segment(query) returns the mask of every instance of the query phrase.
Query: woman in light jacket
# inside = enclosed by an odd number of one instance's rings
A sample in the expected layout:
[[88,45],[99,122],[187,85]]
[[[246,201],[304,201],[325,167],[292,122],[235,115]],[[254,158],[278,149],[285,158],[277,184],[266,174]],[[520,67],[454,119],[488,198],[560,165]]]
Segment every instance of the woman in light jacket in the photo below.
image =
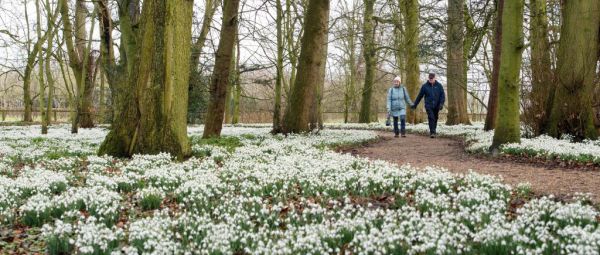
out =
[[[406,88],[401,82],[401,78],[397,76],[393,81],[393,86],[388,90],[387,99],[387,108],[388,116],[393,117],[393,122],[395,137],[398,137],[400,133],[405,138],[406,109],[413,104],[412,103],[410,96]],[[399,130],[398,126],[398,121],[400,118],[401,126]]]

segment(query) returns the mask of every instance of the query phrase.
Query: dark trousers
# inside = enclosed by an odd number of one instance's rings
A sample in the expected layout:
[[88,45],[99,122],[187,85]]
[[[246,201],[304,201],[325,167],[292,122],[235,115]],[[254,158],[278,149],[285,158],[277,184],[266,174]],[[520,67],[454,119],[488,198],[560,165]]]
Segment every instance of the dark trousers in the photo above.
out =
[[430,109],[426,108],[426,110],[428,117],[428,121],[430,132],[430,134],[436,134],[436,129],[439,116],[439,109]]
[[[406,115],[400,115],[399,117],[395,116],[393,118],[394,133],[397,135],[400,133],[405,134],[406,119]],[[400,130],[398,127],[398,121],[400,118]]]

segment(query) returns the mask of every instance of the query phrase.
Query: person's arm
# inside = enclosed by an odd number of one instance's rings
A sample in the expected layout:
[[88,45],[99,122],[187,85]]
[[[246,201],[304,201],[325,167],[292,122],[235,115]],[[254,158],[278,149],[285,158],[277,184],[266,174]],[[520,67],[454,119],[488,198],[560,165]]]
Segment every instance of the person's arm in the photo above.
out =
[[386,108],[387,109],[387,113],[389,114],[391,109],[391,89],[388,90],[387,101],[386,99],[387,103]]
[[440,110],[443,109],[445,102],[445,95],[443,86],[440,84],[441,95],[440,96],[439,108]]
[[414,103],[411,108],[415,109],[417,107],[424,95],[424,87],[422,86],[418,95]]

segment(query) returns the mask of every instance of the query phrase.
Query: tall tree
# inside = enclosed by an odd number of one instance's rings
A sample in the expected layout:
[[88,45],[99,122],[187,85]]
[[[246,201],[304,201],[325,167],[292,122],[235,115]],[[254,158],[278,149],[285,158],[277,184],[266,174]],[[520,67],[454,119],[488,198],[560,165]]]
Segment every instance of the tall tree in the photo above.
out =
[[75,7],[75,22],[74,27],[71,22],[67,0],[59,0],[60,9],[63,25],[63,34],[68,53],[69,65],[73,71],[76,82],[76,91],[75,108],[76,114],[72,124],[72,133],[78,133],[77,127],[81,124],[81,127],[93,127],[93,122],[92,115],[88,106],[81,103],[86,99],[92,98],[89,94],[83,92],[93,93],[93,81],[95,72],[88,70],[94,65],[89,62],[95,59],[90,56],[91,52],[91,48],[86,46],[86,38],[91,38],[92,33],[88,36],[85,25],[87,9],[84,0],[76,0]]
[[464,38],[465,34],[464,27],[464,0],[448,0],[448,18],[447,41],[447,76],[448,112],[446,125],[466,124],[470,124],[467,108],[467,96],[466,92],[467,86],[465,76],[465,67],[463,63],[464,59]]
[[239,0],[225,0],[223,8],[223,17],[219,43],[216,55],[214,71],[211,79],[210,98],[207,116],[204,128],[203,138],[216,137],[220,136],[223,123],[229,75],[231,65],[232,55],[235,43],[235,37],[237,32]]
[[292,88],[282,127],[283,133],[293,133],[306,132],[310,130],[309,121],[309,117],[311,105],[314,101],[316,87],[320,78],[322,65],[324,65],[323,56],[324,39],[327,35],[329,12],[329,0],[310,0],[305,14],[304,23],[304,33],[301,40],[301,49],[297,73],[298,75]]
[[[419,79],[419,51],[418,47],[419,35],[419,7],[418,0],[398,0],[402,2],[401,9],[403,10],[403,14],[405,27],[405,34],[404,38],[406,55],[405,56],[406,60],[405,64],[406,70],[406,77],[405,82],[410,95],[415,96],[419,93],[421,83]],[[414,124],[423,122],[423,106],[419,106],[416,110],[408,111],[407,116],[407,121]]]
[[138,1],[123,1],[119,8],[121,39],[120,50],[121,54],[120,63],[116,64],[113,50],[111,17],[106,0],[97,1],[101,24],[101,45],[103,66],[112,91],[113,101],[113,120],[111,129],[100,148],[99,154],[109,154],[115,156],[130,156],[137,153],[152,153],[167,152],[181,160],[191,153],[187,135],[187,96],[189,81],[191,38],[192,2],[184,0],[163,1],[159,0],[147,0],[143,2],[142,12],[140,17]]
[[522,60],[522,52],[524,47],[523,36],[523,14],[524,4],[523,0],[511,0],[504,3],[502,14],[502,46],[499,77],[498,92],[498,116],[491,149],[494,150],[498,149],[500,145],[508,143],[520,142],[519,98],[520,92],[520,84],[519,77]]
[[560,44],[558,49],[557,78],[557,86],[549,122],[549,134],[555,137],[559,137],[563,134],[570,134],[578,140],[587,138],[594,139],[599,135],[594,125],[594,118],[592,106],[592,101],[598,57],[597,55],[598,49],[600,14],[600,1],[594,0],[572,0],[563,2],[562,14],[563,18],[562,22]]
[[[48,91],[47,98],[45,95],[44,90],[43,77],[40,78],[40,110],[42,118],[42,134],[47,134],[50,121],[50,117],[53,99],[54,85],[54,79],[53,77],[50,63],[52,54],[53,46],[54,35],[56,34],[56,30],[54,22],[57,14],[52,14],[51,6],[50,1],[46,0],[45,5],[45,9],[49,16],[47,18],[47,46],[45,52],[45,59],[42,59],[42,55],[40,50],[40,61],[37,63],[40,67],[40,76],[45,72]],[[45,105],[44,103],[44,99],[46,99]],[[42,68],[46,70],[42,71]],[[36,3],[37,6],[37,0]]]
[[135,144],[133,153],[153,153],[168,152],[180,159],[189,156],[191,152],[187,134],[187,104],[190,68],[192,9],[193,1],[181,0],[164,1],[160,0],[145,0],[142,14],[141,27],[139,64],[137,70],[139,74],[136,85],[136,91],[138,96],[137,105],[140,117],[134,138]]
[[493,51],[492,62],[492,72],[490,84],[490,92],[488,100],[487,108],[487,112],[485,121],[484,130],[489,131],[495,129],[496,125],[496,120],[498,108],[498,88],[500,68],[502,47],[502,30],[503,25],[502,21],[504,8],[504,0],[496,0],[496,15],[494,29],[494,33],[492,47]]
[[[324,32],[326,34],[323,38],[322,44],[325,44],[321,49],[321,56],[323,64],[320,67],[320,74],[318,75],[318,79],[315,86],[315,92],[314,101],[311,105],[311,112],[309,116],[310,128],[311,130],[323,128],[322,103],[324,94],[325,82],[326,70],[326,66],[328,55],[328,30]],[[328,29],[328,20],[326,26]]]
[[[51,53],[48,51],[38,50],[38,77],[39,99],[39,107],[41,119],[42,126],[41,134],[47,134],[48,128],[46,111],[45,113],[44,109],[44,104],[46,85],[44,77],[44,62],[49,59],[44,59],[44,53]],[[40,38],[42,37],[42,24],[41,15],[42,11],[40,5],[41,0],[35,0],[36,14],[36,20],[37,24],[36,29],[37,37]],[[51,26],[46,29],[51,30]],[[47,37],[51,39],[51,35]],[[49,33],[52,34],[52,32]]]
[[524,110],[524,115],[528,124],[533,128],[534,135],[539,135],[545,132],[545,128],[551,111],[553,96],[556,88],[554,84],[551,58],[550,53],[551,51],[548,32],[547,0],[531,0],[530,4],[531,22],[529,23],[530,27],[531,57],[531,70],[532,78],[531,83],[532,89],[529,95],[529,103]]
[[275,93],[275,97],[273,119],[273,132],[276,133],[281,132],[281,109],[283,78],[284,78],[283,73],[284,64],[283,53],[285,47],[284,42],[283,28],[284,16],[282,4],[282,0],[275,0],[276,4],[276,27],[277,49],[276,70]]
[[118,7],[120,38],[119,48],[120,59],[116,62],[114,44],[112,35],[113,27],[112,17],[107,0],[98,0],[96,4],[99,12],[100,26],[102,66],[111,92],[112,116],[111,128],[100,147],[98,152],[99,156],[106,154],[118,157],[127,157],[132,155],[135,144],[134,134],[140,117],[137,109],[135,87],[134,83],[129,81],[136,81],[138,75],[136,68],[139,62],[139,47],[138,36],[139,32],[140,6],[138,1],[124,0]]
[[345,32],[342,40],[345,64],[343,69],[345,73],[344,100],[344,123],[347,123],[351,121],[355,121],[356,116],[352,113],[355,113],[357,109],[356,100],[356,86],[358,78],[357,69],[357,48],[358,44],[357,39],[359,31],[359,27],[358,14],[356,6],[358,5],[358,0],[354,0],[352,9],[348,9],[347,2],[344,2],[344,12],[348,14],[343,17],[343,31]]
[[[36,38],[35,43],[31,44],[32,39],[30,38],[28,16],[29,14],[28,9],[28,5],[24,4],[24,9],[25,17],[27,24],[27,41],[25,46],[27,50],[27,56],[25,68],[24,72],[19,74],[23,80],[23,98],[24,110],[23,121],[28,122],[33,122],[32,111],[33,101],[31,93],[31,86],[32,76],[38,56],[39,51],[41,51],[43,43],[46,42],[51,30],[47,30],[43,32],[40,38]],[[48,12],[50,23],[54,24],[56,19],[58,15],[59,8],[55,8],[57,9],[52,13]]]
[[365,62],[365,76],[364,85],[362,91],[361,108],[359,116],[359,123],[369,123],[371,120],[371,100],[373,91],[373,84],[375,80],[376,60],[375,35],[375,21],[373,18],[375,0],[364,0],[365,10],[363,16],[363,54]]
[[240,61],[241,57],[240,51],[241,49],[241,42],[238,38],[236,41],[236,63],[235,68],[232,73],[234,74],[233,81],[234,89],[232,93],[232,115],[231,124],[235,124],[239,123],[240,115],[240,101],[242,92],[241,75]]

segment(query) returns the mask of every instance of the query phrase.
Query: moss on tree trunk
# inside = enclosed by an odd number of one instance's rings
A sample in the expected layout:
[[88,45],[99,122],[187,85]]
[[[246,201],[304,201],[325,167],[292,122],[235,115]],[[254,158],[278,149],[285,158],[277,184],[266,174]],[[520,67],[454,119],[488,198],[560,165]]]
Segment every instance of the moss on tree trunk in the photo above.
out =
[[551,111],[554,93],[556,88],[552,77],[553,73],[550,54],[551,51],[548,34],[548,30],[547,5],[546,0],[531,0],[530,5],[531,18],[530,27],[531,55],[531,66],[532,78],[531,83],[532,89],[529,95],[529,104],[525,107],[524,112],[525,122],[533,129],[534,135],[539,135],[545,132],[549,116]]
[[555,137],[559,137],[563,134],[570,134],[578,140],[587,138],[592,139],[597,138],[598,134],[594,124],[594,118],[592,106],[592,102],[598,58],[597,54],[598,50],[599,31],[598,26],[600,22],[600,2],[596,0],[571,0],[564,2],[562,12],[563,19],[562,23],[560,44],[558,49],[557,78],[557,86],[549,122],[549,134]]
[[502,43],[501,60],[499,73],[498,100],[498,110],[497,121],[492,144],[491,149],[497,149],[501,144],[520,142],[519,98],[520,94],[520,85],[519,80],[520,68],[522,63],[523,39],[523,14],[524,4],[523,0],[513,0],[504,2],[502,22]]
[[359,123],[369,123],[371,120],[371,105],[373,90],[373,85],[375,78],[376,58],[374,21],[373,16],[375,0],[364,0],[365,10],[363,16],[363,32],[364,36],[363,53],[365,64],[365,70],[364,85],[362,91],[361,108],[359,116]]
[[470,124],[467,109],[465,66],[464,63],[465,59],[464,52],[464,38],[465,34],[464,30],[465,24],[464,19],[463,0],[448,0],[448,6],[447,53],[447,76],[448,112],[446,124],[449,125],[466,124]]
[[[419,75],[420,71],[419,66],[418,48],[419,32],[419,5],[417,0],[404,0],[404,20],[406,29],[405,38],[404,37],[406,54],[406,77],[405,82],[410,96],[415,97],[417,96],[421,86]],[[407,119],[409,123],[419,123],[423,122],[423,106],[421,105],[415,110],[408,111]]]
[[191,154],[191,150],[187,133],[187,97],[189,82],[192,14],[192,1],[184,0],[173,0],[169,1],[155,0],[145,0],[144,4],[141,23],[140,59],[137,71],[139,75],[136,84],[138,99],[138,106],[140,119],[134,137],[134,146],[131,153],[146,153],[153,154],[163,152],[167,152],[180,159],[187,157]]
[[311,106],[314,102],[316,87],[322,74],[321,67],[326,64],[323,60],[324,43],[324,39],[327,35],[327,28],[329,13],[329,1],[325,0],[310,0],[305,14],[304,23],[304,33],[301,40],[301,49],[295,83],[292,88],[285,114],[282,129],[284,133],[297,133],[310,131],[309,121],[309,117],[311,110]]
[[220,136],[223,123],[227,92],[227,88],[229,85],[229,76],[231,65],[232,55],[235,43],[235,36],[237,32],[238,20],[238,14],[239,0],[224,0],[223,18],[218,49],[216,55],[215,65],[211,80],[210,95],[210,99],[204,129],[203,138],[216,137]]
[[490,84],[490,94],[488,99],[486,119],[485,120],[484,130],[487,131],[493,130],[496,126],[496,120],[498,108],[498,88],[500,68],[502,43],[502,21],[504,6],[504,0],[497,0],[496,9],[496,16],[495,21],[494,36],[492,44],[493,53],[492,68],[492,72]]

